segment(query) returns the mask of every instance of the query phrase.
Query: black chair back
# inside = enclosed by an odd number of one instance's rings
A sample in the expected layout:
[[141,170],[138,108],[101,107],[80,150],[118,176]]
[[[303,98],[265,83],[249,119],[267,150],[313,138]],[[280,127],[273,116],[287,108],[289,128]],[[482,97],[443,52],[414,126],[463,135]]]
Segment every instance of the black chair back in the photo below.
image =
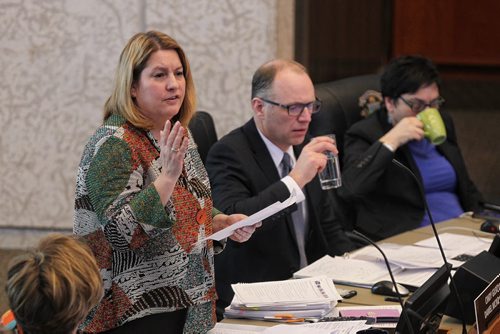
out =
[[[316,96],[322,101],[322,107],[319,113],[313,115],[308,132],[313,136],[315,136],[332,133],[336,135],[337,146],[339,150],[339,155],[341,166],[342,167],[344,140],[344,135],[351,125],[363,118],[358,100],[360,96],[368,90],[380,91],[379,75],[372,74],[347,78],[315,85]],[[351,230],[354,228],[356,212],[353,206],[338,196],[336,192],[332,192],[334,203],[335,211],[346,230]]]
[[214,143],[218,140],[216,131],[213,119],[211,115],[207,112],[203,111],[197,111],[191,120],[189,124],[189,128],[191,132],[198,147],[198,151],[202,160],[204,164],[209,150]]
[[361,95],[368,90],[380,91],[380,76],[375,74],[365,75],[352,77],[315,85],[316,96],[322,101],[321,111],[313,116],[309,129],[310,135],[315,136],[332,133],[336,135],[337,144],[340,154],[340,160],[342,161],[343,154],[344,134],[352,124],[362,119],[361,108],[358,104],[358,100]]

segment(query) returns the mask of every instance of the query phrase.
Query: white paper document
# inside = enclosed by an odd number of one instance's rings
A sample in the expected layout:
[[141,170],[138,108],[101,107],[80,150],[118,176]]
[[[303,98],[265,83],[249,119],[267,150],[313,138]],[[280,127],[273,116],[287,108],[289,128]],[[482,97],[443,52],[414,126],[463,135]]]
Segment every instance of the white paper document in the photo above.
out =
[[[412,245],[404,245],[385,243],[379,244],[379,246],[382,249],[390,263],[397,265],[405,269],[435,269],[440,268],[443,264],[442,258],[438,249],[421,247]],[[367,246],[351,254],[351,257],[357,259],[371,261],[377,261],[384,263],[383,255],[372,246]]]
[[357,331],[370,328],[370,326],[365,324],[365,321],[338,321],[334,322],[323,322],[311,324],[295,325],[288,325],[284,324],[271,327],[219,323],[211,330],[207,334],[253,334],[257,333],[264,334],[352,334],[357,332]]
[[230,324],[218,322],[213,329],[209,330],[207,334],[282,334],[309,334],[352,334],[364,329],[370,328],[365,321],[355,320],[357,321],[346,321],[324,322],[320,322],[312,324],[296,325],[286,325],[284,324],[271,327],[244,325]]
[[[391,264],[395,264],[400,266],[405,269],[437,269],[443,266],[443,257],[438,247],[436,238],[432,237],[410,245],[402,245],[386,243],[379,244]],[[451,233],[443,233],[440,237],[447,261],[455,267],[459,266],[481,252],[487,250],[491,244],[492,240],[487,238],[481,238],[473,236],[460,235]],[[372,261],[377,260],[383,263],[383,256],[372,246],[368,246],[352,254],[352,258]]]
[[352,334],[358,331],[370,328],[365,321],[336,321],[334,322],[323,322],[311,324],[297,325],[279,325],[272,327],[266,329],[263,334],[329,334]]
[[[460,250],[465,253],[472,253],[475,255],[479,254],[481,251],[488,250],[492,242],[491,238],[480,237],[467,235],[463,235],[451,233],[444,233],[439,235],[440,242],[445,251],[448,250]],[[438,248],[437,241],[435,237],[430,237],[432,238],[425,239],[415,243],[415,245],[426,247],[434,248]]]
[[318,276],[304,279],[277,281],[257,283],[240,283],[231,285],[239,302],[248,306],[256,306],[282,304],[292,305],[295,304],[310,304],[326,302],[336,303],[337,301],[342,299],[336,290],[332,281],[325,276]]
[[220,323],[216,323],[215,327],[207,332],[207,334],[246,334],[263,333],[268,327],[262,326],[246,325],[234,324],[222,323],[218,322]]
[[264,220],[265,219],[286,208],[295,203],[296,203],[296,197],[292,194],[289,198],[282,202],[277,202],[259,211],[252,215],[229,226],[199,241],[202,242],[208,239],[219,241],[232,235],[235,230],[242,227],[253,225]]
[[[326,255],[309,265],[293,274],[294,278],[301,278],[321,275],[325,275],[338,284],[357,286],[368,288],[380,280],[391,280],[385,262],[372,259],[365,259],[365,260],[347,257],[333,257]],[[422,285],[436,270],[424,268],[420,269],[404,270],[402,267],[392,264],[391,269],[397,282],[408,285],[418,287]]]
[[[310,277],[320,275],[325,275],[336,283],[340,284],[353,285],[364,287],[369,287],[375,282],[382,280],[388,275],[385,264],[341,257],[333,257],[326,255],[309,265],[294,273],[293,277],[300,278]],[[393,272],[400,271],[399,267],[393,266]]]
[[[395,279],[398,283],[410,286],[417,287],[417,288],[423,285],[438,269],[430,269],[425,268],[421,269],[404,270],[395,274]],[[389,276],[384,280],[390,280]]]
[[[483,251],[487,251],[491,245],[492,239],[488,238],[450,233],[444,233],[439,235],[440,241],[448,260],[452,261],[464,254],[470,255],[472,257],[477,255]],[[438,247],[437,240],[433,237],[414,243],[418,246],[437,249]],[[463,263],[467,260],[465,256]]]

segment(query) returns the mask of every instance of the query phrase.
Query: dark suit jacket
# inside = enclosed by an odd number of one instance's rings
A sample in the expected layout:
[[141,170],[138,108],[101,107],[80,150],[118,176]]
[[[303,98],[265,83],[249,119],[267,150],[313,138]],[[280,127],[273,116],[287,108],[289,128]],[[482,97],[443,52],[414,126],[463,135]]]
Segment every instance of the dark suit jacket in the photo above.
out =
[[[234,130],[213,145],[207,157],[206,166],[211,183],[214,206],[226,214],[241,213],[250,215],[278,201],[283,201],[291,195],[284,183],[280,181],[280,176],[266,147],[260,136],[253,119],[243,126]],[[299,255],[292,221],[290,213],[298,208],[296,204],[263,221],[262,225],[246,243],[237,243],[229,239],[224,251],[215,258],[217,292],[219,296],[218,311],[229,304],[233,296],[230,284],[240,282],[253,282],[289,279],[299,268]],[[309,232],[306,242],[306,253],[309,264],[326,254],[337,255],[352,249],[352,243],[348,240],[334,214],[331,202],[331,191],[321,191],[319,180],[316,176],[305,188],[309,218]],[[294,147],[296,156],[300,154],[301,147]]]
[[[353,204],[355,209],[355,228],[372,238],[377,240],[419,227],[425,213],[423,200],[416,181],[409,172],[395,165],[391,159],[396,159],[409,168],[416,176],[422,185],[422,180],[417,166],[407,145],[400,146],[394,154],[378,141],[393,126],[387,122],[387,111],[383,108],[366,119],[356,123],[346,132],[344,151],[344,161],[342,178],[343,182],[343,187],[339,189],[339,195],[347,201]],[[468,175],[464,161],[457,143],[456,135],[452,119],[448,114],[441,112],[447,130],[447,140],[436,148],[447,159],[455,170],[458,184],[457,191],[463,209],[467,211],[474,210],[478,206],[481,196]]]

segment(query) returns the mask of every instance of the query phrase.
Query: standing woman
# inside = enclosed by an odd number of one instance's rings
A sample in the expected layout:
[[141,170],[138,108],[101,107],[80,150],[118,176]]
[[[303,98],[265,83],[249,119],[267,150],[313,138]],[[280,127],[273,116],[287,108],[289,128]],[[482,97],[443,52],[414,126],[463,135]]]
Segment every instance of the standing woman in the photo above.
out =
[[[134,35],[122,51],[116,73],[114,88],[104,107],[104,123],[97,130],[86,145],[78,171],[75,205],[74,233],[83,237],[94,252],[104,281],[105,294],[100,304],[93,309],[80,328],[85,332],[128,333],[204,333],[214,326],[216,295],[213,262],[214,253],[220,252],[224,245],[210,241],[198,242],[203,238],[245,217],[239,214],[228,216],[213,208],[208,177],[187,126],[195,110],[195,90],[188,61],[181,47],[171,37],[159,32],[152,31]],[[241,242],[248,240],[256,226],[237,229],[230,239]]]

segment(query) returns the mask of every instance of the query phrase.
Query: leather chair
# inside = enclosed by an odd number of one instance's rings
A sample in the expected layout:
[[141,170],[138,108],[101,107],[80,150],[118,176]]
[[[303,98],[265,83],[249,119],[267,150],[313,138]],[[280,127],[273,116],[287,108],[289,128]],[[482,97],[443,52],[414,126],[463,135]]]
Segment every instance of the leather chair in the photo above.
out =
[[380,76],[375,74],[356,76],[315,85],[316,96],[322,101],[322,106],[320,112],[314,115],[310,124],[309,131],[312,136],[315,136],[332,133],[336,135],[337,145],[339,152],[341,164],[342,164],[344,138],[344,134],[351,125],[362,119],[361,108],[358,104],[358,98],[369,89],[373,90],[380,91]]
[[191,120],[189,124],[189,128],[198,147],[198,151],[200,155],[202,162],[205,163],[207,156],[209,150],[214,143],[218,140],[216,131],[213,119],[211,115],[207,112],[203,111],[197,111]]
[[[342,166],[344,135],[351,125],[363,118],[361,112],[362,108],[358,104],[358,98],[368,90],[380,91],[379,75],[372,74],[352,77],[315,85],[316,96],[322,101],[322,106],[320,112],[314,115],[310,124],[309,133],[314,136],[332,133],[336,135],[337,146],[339,150],[339,155],[341,166]],[[343,225],[345,230],[351,231],[354,227],[355,217],[355,212],[353,207],[337,195],[336,192],[332,192],[334,203],[335,211]],[[358,248],[365,245],[357,244]]]

